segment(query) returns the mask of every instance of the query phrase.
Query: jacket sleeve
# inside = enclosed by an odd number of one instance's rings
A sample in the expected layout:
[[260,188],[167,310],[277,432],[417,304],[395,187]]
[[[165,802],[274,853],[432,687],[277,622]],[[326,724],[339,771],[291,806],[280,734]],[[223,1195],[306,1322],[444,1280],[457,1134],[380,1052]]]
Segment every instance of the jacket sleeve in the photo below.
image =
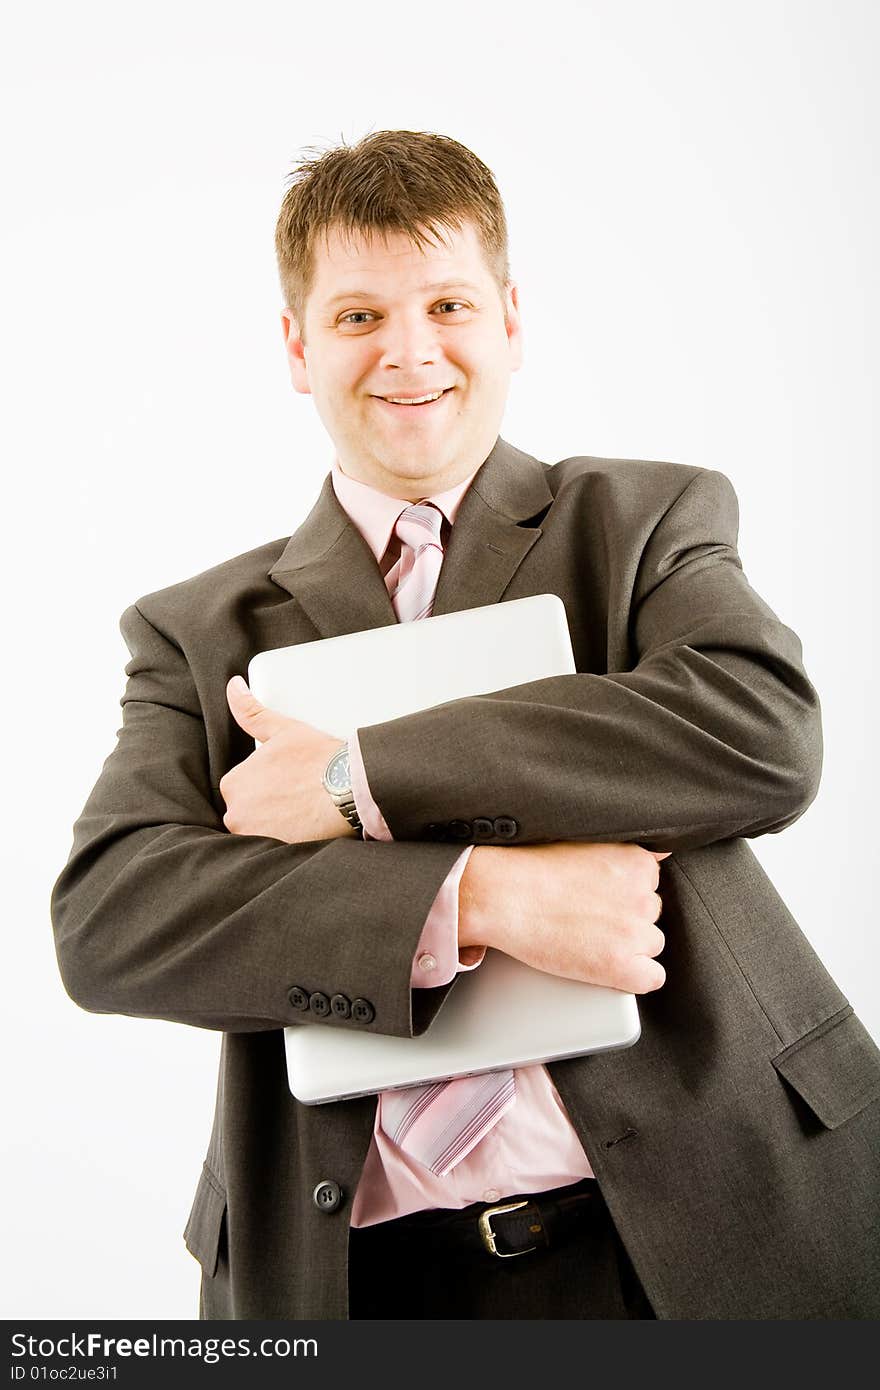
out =
[[359,741],[369,785],[395,839],[465,837],[476,819],[482,832],[501,817],[511,844],[563,840],[636,842],[658,851],[692,848],[728,838],[781,830],[802,814],[816,794],[823,759],[819,700],[803,669],[800,642],[748,585],[737,552],[738,507],[733,487],[722,474],[707,469],[696,474],[662,514],[644,546],[635,575],[629,614],[608,616],[609,623],[627,620],[633,669],[598,674],[579,673],[543,679],[359,729]]
[[[51,910],[59,965],[67,993],[86,1010],[158,1018],[232,1032],[272,1029],[306,1020],[405,1036],[425,1030],[445,996],[445,989],[410,991],[413,954],[435,896],[462,850],[458,845],[366,842],[349,838],[291,845],[268,837],[231,835],[222,824],[223,801],[211,778],[204,719],[191,669],[180,647],[134,606],[123,615],[121,628],[131,655],[118,740],[75,826],[73,850],[52,891]],[[366,1000],[375,1014],[371,1022],[317,1015],[301,1005],[312,993]]]

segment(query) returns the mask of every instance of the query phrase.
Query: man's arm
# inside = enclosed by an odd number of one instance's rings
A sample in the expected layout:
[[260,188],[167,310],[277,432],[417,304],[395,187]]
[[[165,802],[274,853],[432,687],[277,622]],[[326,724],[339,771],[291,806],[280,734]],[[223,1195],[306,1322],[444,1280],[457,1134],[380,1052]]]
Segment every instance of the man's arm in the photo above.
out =
[[547,973],[640,994],[660,988],[665,983],[666,970],[655,958],[662,953],[666,938],[656,923],[663,907],[658,889],[661,862],[668,854],[648,851],[634,844],[560,843],[503,847],[475,846],[460,883],[458,938],[463,949],[477,943],[497,949]]
[[736,549],[738,510],[734,491],[723,474],[707,470],[695,475],[659,521],[641,555],[629,613],[634,669],[602,675],[578,674],[547,678],[359,729],[359,741],[369,788],[397,841],[441,837],[452,822],[487,824],[500,817],[515,823],[514,843],[561,841],[634,842],[659,850],[691,848],[727,838],[780,830],[801,815],[815,795],[821,767],[822,747],[818,698],[802,667],[800,642],[747,584]]
[[[85,1009],[165,1019],[233,1032],[269,1029],[316,1017],[291,1001],[290,990],[367,999],[376,1012],[368,1030],[405,1036],[427,1026],[446,994],[443,989],[410,991],[412,958],[436,893],[461,851],[460,845],[365,843],[352,837],[292,844],[262,835],[233,835],[224,828],[220,792],[211,785],[205,726],[192,672],[180,648],[134,607],[127,610],[120,625],[131,654],[119,738],[75,827],[73,850],[51,894],[58,961],[67,991]],[[361,1026],[329,1016],[332,1026]]]
[[[653,958],[663,949],[664,937],[655,924],[662,905],[656,891],[660,855],[633,845],[558,843],[548,846],[466,847],[438,891],[415,952],[410,983],[414,989],[450,984],[459,969],[477,966],[489,944],[547,972],[639,993],[662,986],[666,974]],[[263,706],[242,682],[230,681],[227,692],[231,712],[244,730],[264,743],[221,780],[220,791],[229,804],[223,821],[233,833],[270,835],[293,844],[304,840],[319,825],[329,836],[351,833],[320,787],[320,775],[330,749],[338,747],[333,737]],[[352,784],[362,823],[383,843],[392,839],[363,783],[355,736],[350,744]]]

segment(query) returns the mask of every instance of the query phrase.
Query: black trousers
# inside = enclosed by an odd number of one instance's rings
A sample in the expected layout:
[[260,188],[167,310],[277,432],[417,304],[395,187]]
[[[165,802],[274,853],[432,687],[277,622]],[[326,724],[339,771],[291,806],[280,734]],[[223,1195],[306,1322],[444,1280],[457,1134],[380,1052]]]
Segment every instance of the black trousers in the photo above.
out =
[[[585,1180],[575,1188],[564,1188],[538,1198],[581,1189],[591,1192],[590,1216],[566,1242],[503,1260],[480,1249],[466,1252],[431,1246],[432,1215],[425,1214],[351,1230],[349,1244],[349,1319],[651,1319],[655,1316],[617,1232],[595,1180]],[[453,1215],[480,1215],[486,1204],[479,1203]],[[439,1213],[441,1219],[454,1213]]]

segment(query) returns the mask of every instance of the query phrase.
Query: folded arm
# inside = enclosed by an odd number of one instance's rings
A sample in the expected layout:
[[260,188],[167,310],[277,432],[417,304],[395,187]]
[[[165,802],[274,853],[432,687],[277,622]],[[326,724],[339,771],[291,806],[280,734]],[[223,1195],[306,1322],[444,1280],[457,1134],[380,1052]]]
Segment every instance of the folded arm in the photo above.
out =
[[514,825],[513,842],[536,843],[569,840],[636,843],[658,850],[691,848],[724,839],[780,830],[800,816],[817,793],[822,746],[818,697],[804,672],[799,641],[747,584],[736,549],[738,510],[734,490],[721,473],[699,472],[661,518],[643,551],[629,608],[633,669],[600,675],[581,673],[547,678],[481,696],[459,700],[357,731],[367,781],[395,840],[450,839],[477,821],[482,832],[500,817]]
[[[166,1019],[229,1031],[256,1031],[302,1021],[303,1014],[289,998],[293,989],[367,999],[376,1011],[368,1029],[405,1036],[426,1027],[444,996],[443,990],[409,990],[414,951],[437,892],[460,853],[460,846],[368,843],[352,838],[289,844],[264,835],[232,835],[223,827],[221,798],[211,780],[202,712],[190,666],[178,646],[134,606],[123,615],[122,630],[131,654],[119,738],[76,825],[71,855],[52,892],[52,916],[61,975],[70,994],[84,1009]],[[329,1018],[330,1026],[355,1026]]]

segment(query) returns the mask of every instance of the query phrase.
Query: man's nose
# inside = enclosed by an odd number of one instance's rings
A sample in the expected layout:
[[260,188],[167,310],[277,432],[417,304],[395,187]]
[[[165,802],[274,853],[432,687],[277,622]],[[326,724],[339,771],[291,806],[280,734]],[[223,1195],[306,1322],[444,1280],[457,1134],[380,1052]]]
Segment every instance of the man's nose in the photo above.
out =
[[437,360],[439,349],[436,325],[426,318],[423,313],[411,315],[402,315],[395,318],[389,317],[382,329],[383,337],[381,363],[382,367],[414,370]]

